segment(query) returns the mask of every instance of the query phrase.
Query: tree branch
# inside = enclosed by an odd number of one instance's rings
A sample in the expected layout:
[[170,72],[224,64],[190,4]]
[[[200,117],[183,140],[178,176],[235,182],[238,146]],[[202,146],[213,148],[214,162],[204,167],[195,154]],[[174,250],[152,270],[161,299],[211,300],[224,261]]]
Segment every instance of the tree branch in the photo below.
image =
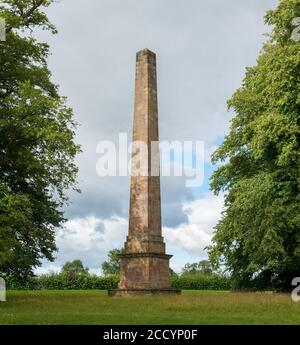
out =
[[[33,6],[26,12],[22,15],[20,16],[21,20],[21,22],[23,22],[36,10],[43,4],[44,0],[37,0],[39,1],[34,2]],[[8,26],[6,29],[6,33],[9,33],[13,28],[12,26]]]

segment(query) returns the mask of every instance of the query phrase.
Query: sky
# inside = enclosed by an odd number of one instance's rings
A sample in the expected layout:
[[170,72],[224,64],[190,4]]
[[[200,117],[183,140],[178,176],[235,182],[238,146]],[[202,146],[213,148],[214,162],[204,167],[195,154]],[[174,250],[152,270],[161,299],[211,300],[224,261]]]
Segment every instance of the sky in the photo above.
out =
[[203,141],[205,146],[204,183],[198,188],[186,188],[185,177],[161,177],[163,233],[168,254],[172,254],[171,267],[178,273],[187,262],[196,262],[207,257],[206,246],[210,245],[214,227],[220,218],[223,207],[223,195],[214,195],[209,189],[209,178],[216,167],[210,163],[210,155],[222,142],[230,127],[230,120],[235,114],[227,109],[226,102],[242,84],[246,67],[254,65],[269,28],[264,25],[263,17],[266,11],[276,6],[276,0],[116,0],[62,0],[54,3],[45,11],[60,33],[53,36],[46,31],[36,32],[36,38],[48,43],[52,54],[48,60],[54,82],[60,85],[60,93],[68,97],[68,104],[74,109],[74,116],[80,125],[77,132],[76,142],[81,144],[82,152],[76,159],[79,169],[78,183],[81,193],[69,192],[70,205],[64,209],[68,221],[56,232],[57,254],[54,263],[46,261],[35,272],[58,271],[66,261],[81,259],[92,273],[101,274],[101,264],[106,258],[109,250],[123,246],[128,228],[129,188],[129,177],[99,177],[96,171],[96,165],[99,155],[96,151],[97,144],[104,140],[118,141],[119,133],[127,133],[130,139],[132,130],[135,69],[135,56],[137,51],[147,48],[157,53],[159,125],[160,139],[170,141],[176,140]]

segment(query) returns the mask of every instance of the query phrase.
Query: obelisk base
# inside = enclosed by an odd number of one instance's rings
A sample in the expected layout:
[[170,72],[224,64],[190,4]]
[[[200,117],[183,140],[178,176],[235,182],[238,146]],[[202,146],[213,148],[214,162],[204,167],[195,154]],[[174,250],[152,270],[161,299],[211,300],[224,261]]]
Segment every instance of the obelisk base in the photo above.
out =
[[169,276],[169,259],[173,256],[160,253],[129,253],[120,255],[121,265],[120,273],[121,273],[118,289],[112,289],[108,291],[108,296],[119,296],[142,295],[161,295],[180,294],[180,290],[171,288]]

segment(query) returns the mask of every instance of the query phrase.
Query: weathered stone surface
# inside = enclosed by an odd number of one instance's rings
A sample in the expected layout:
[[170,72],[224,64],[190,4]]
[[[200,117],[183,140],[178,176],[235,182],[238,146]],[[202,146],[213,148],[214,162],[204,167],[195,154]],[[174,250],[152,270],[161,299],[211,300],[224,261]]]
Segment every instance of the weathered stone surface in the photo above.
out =
[[[180,293],[180,291],[171,289],[169,278],[169,260],[171,256],[165,254],[165,244],[162,236],[161,221],[161,210],[160,177],[158,168],[156,174],[151,173],[151,162],[155,162],[159,169],[159,149],[151,151],[152,142],[159,142],[158,123],[157,92],[156,59],[156,55],[147,49],[137,52],[136,65],[135,96],[133,134],[133,141],[144,141],[148,148],[148,154],[144,156],[148,163],[146,167],[149,176],[136,176],[132,174],[131,183],[129,221],[129,230],[125,245],[125,253],[121,257],[121,267],[119,289],[109,291],[109,295],[123,296],[138,294],[160,294]],[[133,151],[132,155],[137,154]]]
[[124,289],[141,289],[170,288],[169,277],[169,260],[170,256],[163,254],[158,254],[148,252],[150,253],[138,253],[126,254],[121,257],[121,274],[119,288]]

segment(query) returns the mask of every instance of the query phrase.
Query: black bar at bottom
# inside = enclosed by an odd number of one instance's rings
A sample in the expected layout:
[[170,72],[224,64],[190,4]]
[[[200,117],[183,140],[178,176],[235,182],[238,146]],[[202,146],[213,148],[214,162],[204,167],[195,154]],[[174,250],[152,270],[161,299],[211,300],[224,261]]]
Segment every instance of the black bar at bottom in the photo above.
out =
[[277,343],[280,339],[285,342],[289,339],[298,339],[300,332],[300,326],[181,326],[167,325],[159,326],[110,326],[105,326],[0,326],[0,344],[13,344],[17,342],[20,344],[58,344],[62,343],[67,344],[102,344],[119,343],[123,344],[158,343],[184,343],[188,344],[193,343],[203,344],[217,341],[222,344],[225,340],[231,343],[238,343],[259,342],[266,341],[267,345],[273,338]]

